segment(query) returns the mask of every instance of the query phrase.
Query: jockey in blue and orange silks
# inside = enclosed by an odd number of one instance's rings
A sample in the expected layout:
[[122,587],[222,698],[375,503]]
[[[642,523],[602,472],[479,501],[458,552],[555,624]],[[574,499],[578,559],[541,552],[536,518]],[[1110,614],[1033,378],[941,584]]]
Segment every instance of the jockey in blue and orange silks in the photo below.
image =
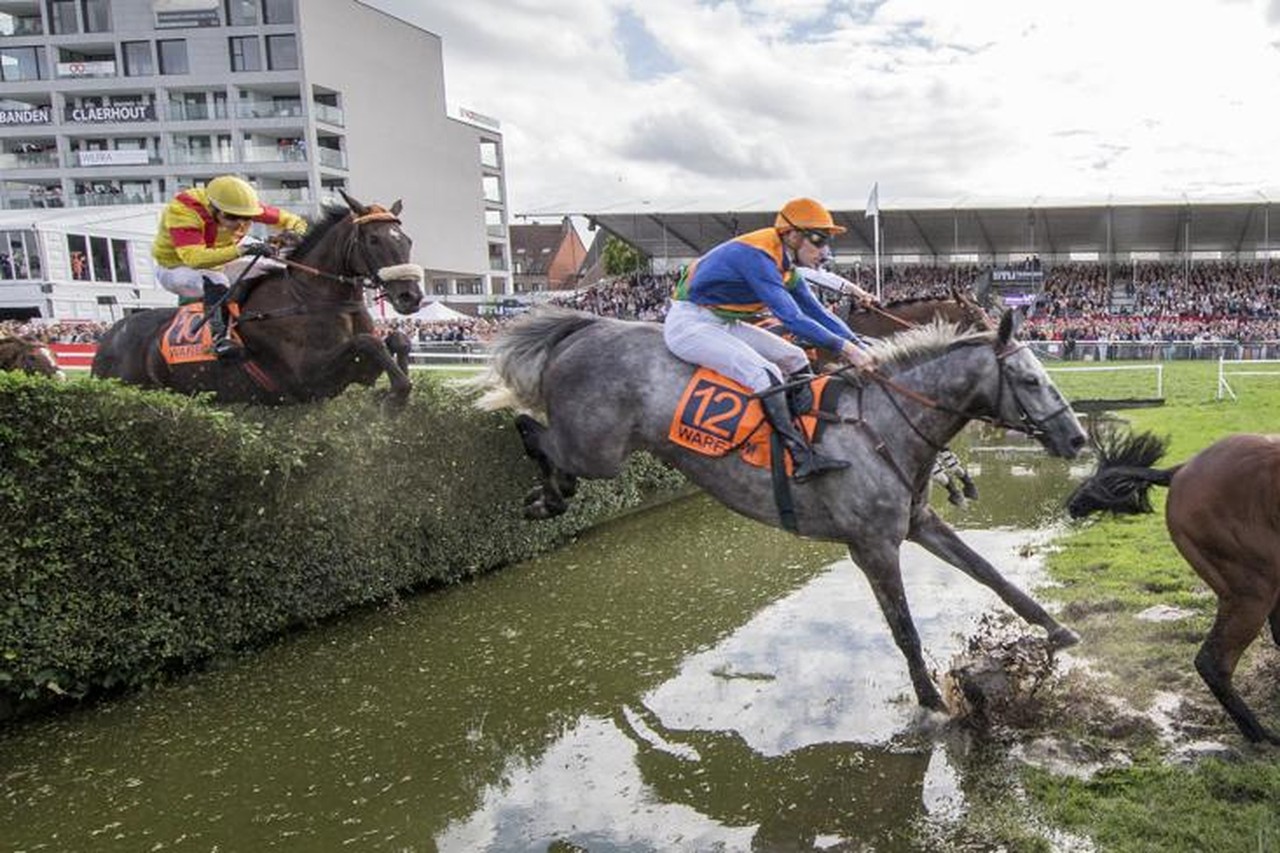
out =
[[[713,369],[758,393],[767,419],[786,444],[794,463],[793,477],[798,481],[848,466],[849,462],[823,456],[813,449],[795,424],[785,394],[767,390],[784,383],[783,376],[795,379],[811,375],[805,350],[752,323],[768,311],[794,336],[836,352],[860,370],[875,367],[857,335],[817,300],[796,267],[818,268],[827,255],[830,238],[847,230],[835,224],[828,210],[813,199],[799,198],[788,201],[776,217],[774,226],[741,235],[717,246],[689,266],[677,285],[664,326],[664,339],[671,352],[686,361]],[[865,302],[873,298],[863,290],[854,294]]]

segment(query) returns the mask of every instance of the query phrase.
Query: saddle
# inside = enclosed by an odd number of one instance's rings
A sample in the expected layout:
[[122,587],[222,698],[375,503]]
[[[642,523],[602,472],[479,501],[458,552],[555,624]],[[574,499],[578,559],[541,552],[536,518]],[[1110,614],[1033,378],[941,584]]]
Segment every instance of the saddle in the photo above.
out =
[[[765,418],[763,407],[751,390],[709,368],[701,367],[694,373],[679,400],[669,428],[668,437],[674,444],[709,457],[722,457],[736,451],[744,461],[756,467],[769,468],[772,464],[773,454],[771,437],[773,430]],[[819,412],[833,413],[838,399],[838,388],[828,389],[830,377],[822,376],[812,382],[814,405],[810,412],[799,417],[800,426],[809,442],[817,442],[823,422]],[[783,456],[789,476],[791,467],[790,455],[784,452]]]
[[[213,336],[208,324],[204,322],[205,310],[203,302],[197,301],[178,306],[176,314],[160,336],[160,352],[165,362],[170,365],[190,364],[217,360],[213,350]],[[230,306],[231,324],[230,336],[242,343],[234,322],[239,315],[239,305],[232,302]]]

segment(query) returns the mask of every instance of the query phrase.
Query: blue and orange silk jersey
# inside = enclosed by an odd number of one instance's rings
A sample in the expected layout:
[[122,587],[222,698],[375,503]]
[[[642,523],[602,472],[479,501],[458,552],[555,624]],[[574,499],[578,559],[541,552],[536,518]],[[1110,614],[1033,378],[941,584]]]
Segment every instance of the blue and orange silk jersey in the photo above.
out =
[[724,318],[751,321],[769,312],[792,334],[813,344],[838,351],[845,340],[858,341],[848,326],[822,306],[801,277],[796,275],[776,229],[766,228],[741,235],[717,246],[693,263],[677,285],[673,298],[687,300],[707,308]]
[[[203,188],[192,188],[179,193],[171,200],[162,213],[157,234],[153,242],[152,254],[159,265],[168,268],[183,266],[198,269],[216,269],[241,255],[238,244],[248,231],[250,222],[242,222],[234,229],[223,228],[215,218],[209,201]],[[262,204],[263,212],[251,221],[300,233],[307,231],[306,220],[288,211]]]

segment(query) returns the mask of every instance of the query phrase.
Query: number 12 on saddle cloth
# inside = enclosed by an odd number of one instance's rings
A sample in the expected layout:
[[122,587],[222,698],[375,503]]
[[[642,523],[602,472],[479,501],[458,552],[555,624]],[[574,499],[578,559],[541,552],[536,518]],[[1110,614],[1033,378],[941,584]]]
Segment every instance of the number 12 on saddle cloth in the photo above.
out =
[[[710,457],[722,457],[737,449],[744,461],[757,467],[768,468],[771,463],[771,428],[767,422],[760,402],[749,389],[704,366],[695,372],[680,398],[670,425],[668,437],[674,444]],[[815,411],[832,412],[839,394],[833,389],[828,393],[829,377],[823,376],[812,381]],[[797,419],[810,442],[816,441],[822,421],[812,412]],[[791,468],[790,456],[785,454],[788,474]]]

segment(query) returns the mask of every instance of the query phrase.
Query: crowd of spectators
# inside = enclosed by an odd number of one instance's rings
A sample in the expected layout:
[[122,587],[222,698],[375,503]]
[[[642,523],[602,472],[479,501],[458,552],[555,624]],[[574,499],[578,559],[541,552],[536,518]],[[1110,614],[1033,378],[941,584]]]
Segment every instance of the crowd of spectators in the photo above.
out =
[[[1044,266],[1043,288],[1032,303],[1024,307],[1023,338],[1035,340],[1078,341],[1280,341],[1280,265],[1269,268],[1266,261],[1199,261],[1195,262],[1142,262],[1113,267],[1109,276],[1103,264],[1075,262]],[[610,317],[662,321],[678,273],[639,273],[608,278],[588,288],[550,296],[550,302]],[[985,271],[981,266],[968,264],[886,266],[882,271],[882,300],[946,296],[955,288],[971,291]],[[490,340],[513,315],[505,314],[436,322],[399,318],[378,322],[379,332],[401,331],[422,346],[435,343],[482,344]],[[89,322],[61,323],[6,321],[0,324],[0,334],[30,334],[46,342],[89,342],[97,340],[110,324]],[[874,273],[863,267],[839,269],[841,274],[869,290],[875,290]]]

